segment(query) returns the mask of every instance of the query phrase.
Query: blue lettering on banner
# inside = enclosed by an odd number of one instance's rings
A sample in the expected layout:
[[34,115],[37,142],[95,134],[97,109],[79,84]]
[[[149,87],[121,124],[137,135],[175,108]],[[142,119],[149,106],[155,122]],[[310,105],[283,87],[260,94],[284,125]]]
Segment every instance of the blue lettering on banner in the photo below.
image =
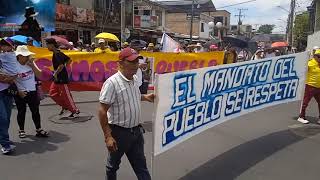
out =
[[202,89],[198,96],[194,91],[194,86],[196,74],[191,74],[185,73],[181,75],[177,75],[174,79],[173,88],[174,96],[174,100],[171,107],[171,111],[166,114],[163,121],[164,129],[162,135],[162,146],[165,146],[175,141],[180,137],[221,118],[230,116],[241,112],[242,111],[279,101],[296,98],[300,80],[294,68],[295,57],[279,58],[273,65],[271,60],[264,61],[231,67],[212,70],[205,73],[203,77]]
[[182,75],[175,77],[174,82],[174,105],[173,103],[172,109],[182,106],[192,103],[196,101],[196,97],[194,91],[193,83],[195,74],[189,74],[185,75]]

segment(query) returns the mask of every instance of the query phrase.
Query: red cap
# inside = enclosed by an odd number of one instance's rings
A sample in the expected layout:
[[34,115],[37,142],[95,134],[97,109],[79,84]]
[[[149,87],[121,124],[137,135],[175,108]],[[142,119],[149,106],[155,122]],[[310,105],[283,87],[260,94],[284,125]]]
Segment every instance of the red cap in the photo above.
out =
[[218,47],[217,46],[213,44],[213,45],[210,46],[210,49],[218,49]]
[[119,57],[120,60],[124,60],[124,59],[129,61],[133,61],[140,57],[142,57],[133,49],[128,47],[126,48],[125,48],[120,52]]

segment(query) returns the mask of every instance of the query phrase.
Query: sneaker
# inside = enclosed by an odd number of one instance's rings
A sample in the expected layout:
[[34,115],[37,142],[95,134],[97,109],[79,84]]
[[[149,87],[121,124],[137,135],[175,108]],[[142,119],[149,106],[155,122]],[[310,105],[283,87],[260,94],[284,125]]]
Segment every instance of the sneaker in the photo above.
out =
[[13,153],[14,148],[10,146],[9,147],[5,147],[1,148],[1,150],[2,154],[7,155],[11,153],[12,151]]
[[74,119],[79,117],[80,112],[79,111],[75,113],[71,113],[68,117],[70,119]]
[[60,116],[64,114],[66,109],[62,108],[60,112],[59,113]]
[[309,121],[303,118],[299,117],[297,121],[303,123],[304,124],[308,124],[309,122]]
[[20,130],[19,133],[19,138],[26,138],[27,137],[25,131],[24,130]]

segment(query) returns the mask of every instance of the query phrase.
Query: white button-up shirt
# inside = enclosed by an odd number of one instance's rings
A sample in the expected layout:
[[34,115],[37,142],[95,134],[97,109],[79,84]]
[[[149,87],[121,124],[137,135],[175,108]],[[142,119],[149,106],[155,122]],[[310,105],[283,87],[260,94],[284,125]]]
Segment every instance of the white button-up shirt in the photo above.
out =
[[109,124],[112,124],[127,128],[131,128],[139,125],[141,121],[141,95],[138,84],[138,80],[135,75],[133,80],[128,80],[120,71],[115,74],[106,80],[101,90],[100,95],[99,101],[104,104],[111,105],[107,113],[108,119]]

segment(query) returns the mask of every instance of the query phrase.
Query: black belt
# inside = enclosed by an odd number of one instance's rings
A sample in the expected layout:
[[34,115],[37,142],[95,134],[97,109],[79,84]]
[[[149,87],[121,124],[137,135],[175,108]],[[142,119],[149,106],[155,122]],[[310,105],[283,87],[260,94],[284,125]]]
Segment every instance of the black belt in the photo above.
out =
[[112,124],[109,124],[110,127],[113,128],[119,129],[132,132],[141,131],[141,129],[142,129],[144,133],[144,130],[142,126],[143,125],[138,124],[140,125],[130,128],[128,128]]

